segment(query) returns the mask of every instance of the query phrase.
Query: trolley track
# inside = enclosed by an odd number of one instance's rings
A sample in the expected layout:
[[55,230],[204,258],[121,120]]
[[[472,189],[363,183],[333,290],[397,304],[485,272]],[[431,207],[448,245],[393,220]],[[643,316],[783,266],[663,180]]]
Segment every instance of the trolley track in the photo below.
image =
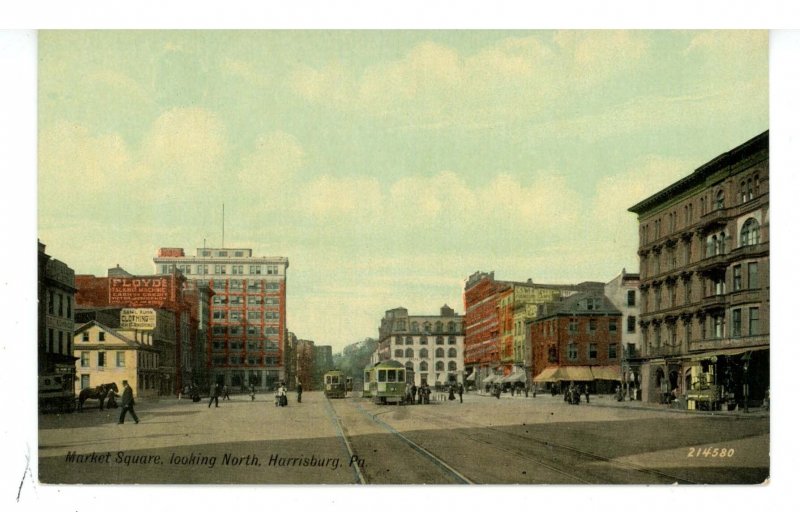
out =
[[[441,458],[395,429],[376,414],[371,413],[354,401],[350,401],[354,406],[360,417],[368,423],[382,432],[380,437],[366,435],[352,436],[330,400],[326,398],[329,413],[338,427],[338,431],[347,449],[350,460],[361,457],[367,453],[378,453],[378,449],[372,448],[371,443],[380,442],[382,449],[391,448],[388,453],[390,458],[400,464],[402,460],[408,465],[407,470],[415,474],[423,474],[428,476],[421,481],[428,483],[446,483],[469,484],[475,483]],[[402,483],[398,481],[382,482],[377,476],[359,468],[359,483]],[[401,447],[411,454],[399,452],[396,447]],[[355,449],[358,444],[365,450],[359,451]],[[419,466],[420,461],[426,462],[427,466]],[[434,481],[429,480],[431,476],[437,476]],[[408,483],[420,483],[412,479]],[[396,470],[395,475],[401,472]]]
[[[684,484],[701,484],[699,482],[667,473],[653,468],[648,468],[632,463],[614,459],[585,450],[528,434],[521,434],[490,426],[486,426],[473,423],[469,426],[474,429],[473,433],[464,432],[459,436],[468,438],[476,442],[494,444],[496,449],[517,455],[539,465],[575,479],[581,483],[592,484],[634,483],[628,478],[618,481],[608,479],[603,470],[603,466],[598,466],[594,469],[588,469],[583,465],[588,462],[597,462],[621,470],[651,477],[657,480],[643,483]],[[532,448],[526,443],[535,443],[537,448],[545,450],[552,459],[564,454],[573,459],[576,467],[580,465],[580,470],[585,475],[591,474],[594,478],[589,480],[576,474],[572,471],[567,471],[543,462],[538,454],[526,453],[526,448]],[[523,443],[520,449],[508,449],[485,438],[493,435],[518,440]],[[457,428],[464,429],[466,422],[459,420],[458,425],[453,425],[454,421],[443,418],[426,415],[425,421],[436,424],[449,429]]]

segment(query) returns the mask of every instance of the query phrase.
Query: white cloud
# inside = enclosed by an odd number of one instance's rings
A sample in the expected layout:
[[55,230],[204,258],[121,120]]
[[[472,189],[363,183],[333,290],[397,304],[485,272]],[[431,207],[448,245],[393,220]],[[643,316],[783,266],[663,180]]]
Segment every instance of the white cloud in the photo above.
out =
[[227,148],[226,130],[221,120],[212,112],[206,109],[192,107],[188,108],[177,108],[166,111],[157,118],[144,138],[141,150],[141,158],[146,167],[158,173],[158,180],[163,183],[170,183],[191,188],[211,186],[222,164]]
[[87,127],[74,123],[60,122],[43,129],[39,136],[39,193],[44,198],[67,197],[80,197],[85,194],[94,194],[101,193],[113,184],[123,185],[131,181],[130,169],[133,159],[130,150],[123,139],[115,134],[91,134]]
[[275,131],[258,137],[250,153],[243,157],[238,175],[240,183],[246,184],[245,191],[258,195],[262,200],[262,207],[269,209],[285,206],[289,202],[293,201],[291,196],[296,192],[297,173],[305,166],[306,157],[304,149],[296,137],[285,132]]
[[363,178],[356,177],[335,178],[324,174],[307,184],[304,195],[299,204],[309,212],[312,217],[329,220],[334,226],[339,217],[346,216],[348,220],[361,219],[374,221],[374,215],[379,213],[381,209],[381,196],[380,185],[376,179],[367,177]]

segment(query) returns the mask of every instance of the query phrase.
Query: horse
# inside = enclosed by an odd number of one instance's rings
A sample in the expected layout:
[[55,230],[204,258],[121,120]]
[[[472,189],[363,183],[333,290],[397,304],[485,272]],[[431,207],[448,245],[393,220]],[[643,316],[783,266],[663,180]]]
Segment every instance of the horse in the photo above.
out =
[[116,383],[112,383],[102,384],[92,388],[86,388],[81,390],[78,399],[78,411],[82,411],[84,402],[88,399],[98,399],[101,411],[103,408],[104,402],[109,392],[113,391],[114,393],[118,393],[118,388]]

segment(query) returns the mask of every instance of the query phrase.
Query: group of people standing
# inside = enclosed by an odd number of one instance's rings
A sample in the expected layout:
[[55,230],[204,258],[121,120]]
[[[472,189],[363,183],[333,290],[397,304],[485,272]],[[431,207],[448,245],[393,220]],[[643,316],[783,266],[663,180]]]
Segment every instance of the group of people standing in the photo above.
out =
[[[415,383],[406,383],[405,403],[410,404],[430,404],[431,387],[424,380],[418,388]],[[448,400],[455,400],[455,394],[458,394],[460,403],[463,403],[463,398],[464,388],[462,383],[457,385],[452,385],[448,386]]]
[[585,395],[585,400],[587,404],[590,403],[590,392],[588,384],[581,386],[577,385],[572,382],[570,382],[569,386],[565,389],[564,394],[564,400],[570,404],[576,405],[580,403],[581,399],[581,395]]

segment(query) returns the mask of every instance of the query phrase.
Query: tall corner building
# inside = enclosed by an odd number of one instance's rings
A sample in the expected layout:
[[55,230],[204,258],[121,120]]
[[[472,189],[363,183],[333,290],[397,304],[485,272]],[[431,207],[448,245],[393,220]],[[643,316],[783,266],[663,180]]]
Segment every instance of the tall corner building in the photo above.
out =
[[753,401],[761,403],[769,387],[770,310],[769,255],[769,133],[765,132],[695,169],[691,174],[628,209],[638,215],[640,256],[642,388],[643,400],[656,402],[675,389],[681,394],[717,385],[740,405]]
[[254,257],[250,248],[198,248],[194,256],[186,255],[182,248],[160,248],[154,260],[157,274],[168,274],[176,270],[182,272],[190,286],[208,286],[213,292],[209,325],[210,331],[205,358],[211,381],[234,388],[254,386],[258,389],[270,389],[277,383],[286,379],[285,342],[286,331],[286,280],[289,263],[287,257]]

